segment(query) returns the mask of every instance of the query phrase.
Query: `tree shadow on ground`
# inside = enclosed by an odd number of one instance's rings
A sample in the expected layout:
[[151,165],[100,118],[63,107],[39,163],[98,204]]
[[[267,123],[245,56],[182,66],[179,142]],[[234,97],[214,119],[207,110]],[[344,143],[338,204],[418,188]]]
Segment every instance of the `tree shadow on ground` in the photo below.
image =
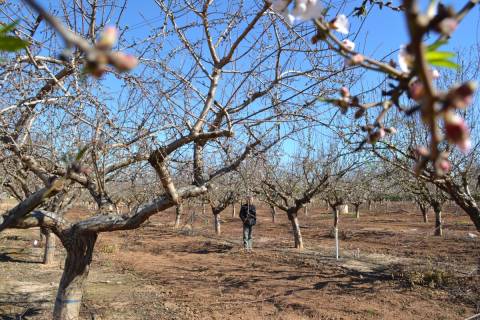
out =
[[[18,313],[14,313],[10,314],[0,313],[0,320],[25,320],[29,319],[29,317],[37,316],[41,313],[41,309],[32,307],[29,307],[23,311]],[[0,308],[0,312],[2,312],[1,310]]]
[[14,258],[9,255],[10,254],[16,254],[16,252],[9,252],[5,253],[0,253],[0,262],[13,262],[17,263],[36,264],[41,264],[42,262],[40,261],[36,261],[21,259]]

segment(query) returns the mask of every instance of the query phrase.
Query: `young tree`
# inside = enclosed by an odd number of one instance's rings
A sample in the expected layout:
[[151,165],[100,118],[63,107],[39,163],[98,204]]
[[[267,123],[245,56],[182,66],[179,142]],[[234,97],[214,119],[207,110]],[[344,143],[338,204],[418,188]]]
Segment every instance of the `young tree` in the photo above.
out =
[[216,181],[211,187],[207,195],[208,201],[209,202],[214,219],[214,228],[217,235],[221,235],[221,226],[220,215],[226,208],[235,204],[239,200],[240,196],[241,188],[240,189],[241,181],[237,175],[233,174],[226,175]]
[[298,219],[298,212],[317,195],[323,192],[333,180],[338,179],[346,173],[350,168],[344,164],[342,166],[339,160],[340,156],[335,154],[324,155],[320,152],[316,154],[313,149],[302,155],[300,154],[289,159],[289,162],[282,163],[278,160],[274,162],[270,159],[280,159],[281,155],[271,155],[265,160],[262,169],[262,178],[259,187],[256,192],[262,195],[266,202],[272,206],[277,207],[286,212],[288,218],[292,226],[295,248],[302,250],[304,246]]

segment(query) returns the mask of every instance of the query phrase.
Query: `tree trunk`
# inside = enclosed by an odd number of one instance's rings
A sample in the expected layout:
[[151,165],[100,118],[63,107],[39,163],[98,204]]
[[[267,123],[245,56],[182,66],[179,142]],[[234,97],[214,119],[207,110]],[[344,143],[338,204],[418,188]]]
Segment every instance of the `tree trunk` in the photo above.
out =
[[356,219],[359,219],[360,217],[359,209],[360,205],[361,204],[354,204],[355,211],[355,215]]
[[442,236],[443,234],[443,227],[442,216],[442,212],[440,208],[436,207],[434,208],[435,216],[435,236]]
[[62,241],[67,253],[63,274],[59,286],[55,303],[53,317],[54,320],[75,320],[79,319],[79,315],[83,294],[84,287],[88,274],[94,247],[97,237],[96,232],[87,234],[68,236]]
[[422,206],[420,206],[420,209],[423,217],[423,221],[424,223],[428,223],[428,214],[427,216],[428,211],[426,207]]
[[183,203],[182,205],[181,203],[176,206],[176,215],[174,227],[176,229],[180,226],[181,218],[181,217],[183,214]]
[[370,200],[368,200],[368,211],[371,211],[372,207],[372,201]]
[[42,234],[45,238],[45,247],[43,260],[43,264],[48,265],[53,263],[54,261],[55,250],[56,246],[56,242],[55,235],[49,230],[45,228],[41,228],[41,232]]
[[270,206],[271,210],[272,219],[272,223],[275,223],[276,221],[276,207],[274,206]]
[[338,228],[339,216],[339,211],[336,207],[333,211],[333,217],[334,221],[333,226],[334,228]]
[[220,216],[220,214],[218,213],[216,214],[214,214],[214,221],[215,233],[216,235],[220,235],[221,233]]
[[297,216],[297,214],[295,213],[290,213],[289,212],[288,217],[292,225],[292,227],[294,238],[295,248],[301,250],[304,248],[303,243],[303,241]]
[[205,217],[206,211],[206,207],[205,203],[202,203],[202,215],[204,215]]
[[307,216],[308,216],[308,207],[306,204],[304,207],[304,215]]
[[235,203],[231,205],[232,207],[232,217],[236,217],[236,210]]
[[457,205],[463,209],[469,216],[471,220],[475,225],[476,229],[480,232],[480,210],[477,205],[475,199],[467,192],[462,191],[462,187],[456,184],[452,181],[447,180],[443,183],[439,183],[436,185],[449,194]]

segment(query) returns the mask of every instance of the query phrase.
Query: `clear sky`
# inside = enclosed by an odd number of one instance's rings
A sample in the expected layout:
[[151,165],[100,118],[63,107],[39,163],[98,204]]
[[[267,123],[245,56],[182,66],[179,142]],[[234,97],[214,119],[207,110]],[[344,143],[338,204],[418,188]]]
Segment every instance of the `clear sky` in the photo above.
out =
[[[381,10],[377,7],[371,11],[363,23],[360,18],[351,17],[352,30],[357,30],[361,23],[363,24],[360,34],[355,36],[360,51],[365,50],[365,53],[374,55],[380,57],[387,53],[398,48],[400,43],[407,43],[407,35],[405,21],[403,14],[391,10],[387,8]],[[129,1],[121,28],[128,27],[126,35],[136,37],[141,37],[149,33],[152,27],[158,27],[163,22],[163,18],[158,7],[153,0],[145,0],[141,1]],[[478,42],[479,16],[479,8],[472,10],[464,21],[456,31],[452,40],[452,47],[456,48],[471,44]],[[352,13],[354,7],[358,6],[363,1],[359,0],[349,0],[345,7],[335,8],[330,11],[330,13],[340,12],[348,15]],[[454,6],[457,9],[461,8],[467,1],[444,1],[445,4]],[[428,1],[424,0],[421,2],[425,8]],[[393,5],[399,5],[401,1],[393,1]],[[253,2],[259,2],[259,0],[249,0]]]

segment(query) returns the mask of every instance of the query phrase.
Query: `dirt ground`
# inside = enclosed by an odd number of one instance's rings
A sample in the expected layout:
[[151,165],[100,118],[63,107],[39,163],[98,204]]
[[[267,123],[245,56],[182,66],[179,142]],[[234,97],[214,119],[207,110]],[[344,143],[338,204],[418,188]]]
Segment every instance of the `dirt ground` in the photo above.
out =
[[[274,225],[268,210],[258,209],[259,220],[254,230],[254,252],[245,254],[241,248],[241,224],[238,217],[233,218],[229,209],[222,215],[222,236],[214,235],[211,215],[198,213],[193,220],[192,209],[186,210],[185,222],[194,220],[193,227],[187,223],[177,230],[172,229],[174,214],[171,210],[153,218],[140,230],[103,234],[99,237],[82,307],[82,318],[90,319],[465,319],[480,312],[480,276],[476,273],[480,255],[480,237],[467,217],[450,206],[444,214],[444,237],[433,237],[434,219],[431,213],[429,223],[423,223],[420,215],[411,205],[382,205],[367,213],[362,209],[359,221],[351,215],[340,216],[340,261],[334,259],[334,241],[329,235],[332,219],[325,208],[311,208],[308,216],[301,214],[299,218],[306,249],[300,252],[294,249],[290,225],[283,212],[279,212]],[[39,230],[9,230],[0,234],[0,319],[50,319],[57,284],[61,276],[64,251],[58,250],[56,264],[48,266],[41,265],[42,249],[33,247],[32,241],[39,238]],[[70,216],[85,215],[84,211],[77,209]]]

